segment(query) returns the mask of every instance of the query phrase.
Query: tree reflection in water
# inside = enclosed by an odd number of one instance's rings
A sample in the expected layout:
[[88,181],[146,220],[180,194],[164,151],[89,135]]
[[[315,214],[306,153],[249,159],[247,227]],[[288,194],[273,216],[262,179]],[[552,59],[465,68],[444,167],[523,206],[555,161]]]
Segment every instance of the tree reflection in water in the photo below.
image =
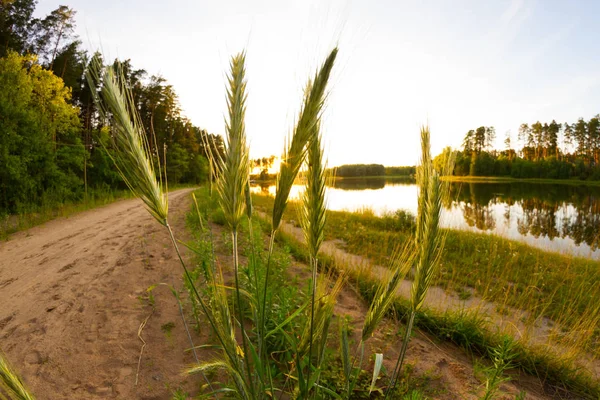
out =
[[[504,229],[511,229],[511,224],[516,223],[516,230],[523,236],[530,235],[536,238],[543,237],[551,240],[555,238],[571,238],[577,246],[584,243],[593,251],[599,248],[600,236],[600,188],[596,187],[543,184],[525,183],[472,183],[466,184],[452,183],[452,208],[459,208],[467,225],[483,231],[490,231],[496,229],[497,221],[503,221]],[[502,215],[495,215],[498,209],[497,205],[504,205]]]

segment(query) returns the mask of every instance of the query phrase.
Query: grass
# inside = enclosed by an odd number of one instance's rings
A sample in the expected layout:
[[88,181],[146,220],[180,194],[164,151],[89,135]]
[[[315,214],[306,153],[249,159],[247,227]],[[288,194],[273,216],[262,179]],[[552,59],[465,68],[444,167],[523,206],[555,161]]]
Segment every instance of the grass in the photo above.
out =
[[[474,301],[481,299],[495,303],[498,314],[512,315],[516,310],[528,310],[518,320],[521,332],[516,331],[505,324],[503,328],[521,337],[521,346],[526,354],[531,353],[522,364],[524,369],[535,374],[543,370],[542,376],[552,376],[556,382],[569,381],[579,368],[577,360],[590,354],[594,358],[598,357],[600,340],[599,324],[600,312],[600,262],[548,252],[496,236],[462,231],[448,230],[445,250],[441,258],[440,276],[434,283],[456,294],[458,299]],[[330,212],[326,239],[342,239],[348,252],[368,257],[382,265],[386,266],[393,252],[394,244],[408,240],[415,225],[405,213],[378,217],[369,211],[360,213]],[[498,339],[493,336],[485,340],[476,336],[478,352],[485,352],[488,345],[493,347]],[[417,321],[417,325],[438,335],[447,329],[430,322],[424,326]],[[271,199],[256,195],[255,205],[268,209]],[[535,333],[542,324],[550,324],[547,337],[536,337]],[[459,336],[454,339],[462,346],[466,340]],[[294,219],[292,209],[285,218]],[[485,311],[473,305],[480,314]],[[590,382],[591,387],[597,387],[597,383]],[[575,386],[587,384],[574,382]],[[496,329],[492,326],[485,329]]]
[[[442,341],[449,341],[461,347],[469,354],[476,355],[491,360],[493,359],[493,350],[498,348],[506,339],[506,335],[491,327],[485,316],[476,310],[438,311],[426,308],[416,314],[414,325]],[[546,386],[548,391],[553,392],[558,396],[574,395],[583,399],[597,399],[600,395],[600,383],[591,376],[586,370],[574,365],[572,359],[559,356],[546,348],[528,346],[519,341],[514,341],[512,347],[515,356],[512,360],[514,367],[534,376],[539,377]],[[349,273],[350,283],[356,287],[363,298],[370,303],[375,297],[377,288],[381,282],[367,270],[363,270],[358,273]],[[296,238],[281,232],[278,236],[278,241],[288,247],[295,258],[304,261],[308,260],[308,255],[303,245],[298,242]],[[407,299],[397,298],[388,312],[389,316],[406,322],[410,311],[410,304]],[[347,267],[330,257],[322,256],[322,269],[329,271],[344,271]]]
[[[294,259],[304,260],[308,264],[310,259],[307,247],[280,239],[286,236],[279,232],[273,247],[272,262],[272,278],[268,290],[268,295],[271,300],[273,311],[269,316],[266,324],[271,329],[281,325],[292,315],[306,305],[311,293],[310,281],[305,281],[289,269]],[[224,254],[231,251],[231,242],[225,234],[223,243],[212,249],[215,236],[220,236],[214,231],[210,234],[206,228],[206,219],[221,226],[226,226],[226,221],[216,199],[209,196],[207,187],[195,191],[199,208],[202,212],[204,222],[200,223],[195,210],[187,214],[187,224],[195,238],[190,245],[197,249],[205,248],[204,252],[196,254],[196,263],[202,266],[210,257],[210,253]],[[335,393],[343,393],[345,389],[345,379],[341,358],[334,344],[337,340],[330,338],[320,376],[320,384]],[[288,336],[302,331],[309,323],[309,314],[300,314],[294,320],[284,327],[282,332],[269,338],[267,351],[282,365],[293,360],[293,354],[287,344]],[[239,247],[242,256],[249,259],[255,251],[266,254],[265,248],[260,246],[266,245],[271,231],[271,223],[253,215],[252,222],[254,230],[254,243],[250,242],[248,232],[249,226],[248,221],[242,222],[241,231],[245,233]],[[414,391],[419,390],[430,398],[435,398],[440,389],[429,388],[428,383],[431,377],[417,375],[410,364],[401,372],[395,392],[398,396],[408,395]],[[356,379],[351,398],[382,398],[386,384],[383,378],[378,384],[374,393],[369,396],[369,387],[372,379],[371,371],[361,369],[356,371]],[[330,275],[330,261],[321,255],[321,267],[320,274]],[[272,377],[276,381],[281,382],[285,380],[285,376],[278,373]],[[201,274],[197,274],[197,285],[203,285]],[[193,310],[193,296],[189,296],[189,309]],[[250,279],[244,279],[246,285],[250,283]],[[326,399],[335,397],[324,395]],[[310,276],[310,270],[305,274]],[[339,324],[340,318],[335,318]]]
[[80,212],[108,204],[121,199],[134,197],[129,190],[90,190],[87,200],[75,202],[57,203],[53,202],[39,206],[33,206],[27,207],[21,213],[14,215],[0,215],[0,240],[5,240],[9,238],[11,234],[39,225],[56,218],[61,217],[68,217]]
[[[598,320],[600,311],[600,262],[592,260],[542,250],[494,235],[463,231],[447,230],[445,250],[441,257],[440,274],[433,284],[454,291],[465,299],[475,295],[500,304],[527,310],[549,318],[562,325],[575,328],[594,327],[593,322]],[[388,265],[396,245],[407,241],[415,228],[414,217],[402,210],[379,217],[368,210],[360,212],[329,211],[329,222],[325,232],[326,240],[341,240],[343,248],[350,253],[367,257],[378,265]],[[266,196],[255,195],[254,202],[257,207],[268,210],[273,200]],[[598,345],[598,330],[587,334],[594,348]],[[284,217],[289,220],[297,219],[293,206]]]

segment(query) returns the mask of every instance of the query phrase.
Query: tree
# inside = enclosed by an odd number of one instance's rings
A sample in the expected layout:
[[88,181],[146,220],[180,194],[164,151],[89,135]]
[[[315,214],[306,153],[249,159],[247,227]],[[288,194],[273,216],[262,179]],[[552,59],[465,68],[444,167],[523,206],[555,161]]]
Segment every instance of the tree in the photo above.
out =
[[580,118],[572,127],[572,136],[574,140],[576,146],[576,150],[577,154],[583,157],[585,161],[589,164],[590,156],[589,158],[588,133],[588,126],[584,119]]
[[463,151],[466,153],[470,154],[474,149],[475,131],[473,130],[469,130],[465,136],[464,140],[463,141]]
[[511,135],[510,131],[507,131],[505,135],[504,143],[505,147],[505,151],[506,149],[507,151],[511,149]]
[[565,146],[564,151],[565,154],[569,153],[569,150],[573,145],[574,140],[573,135],[573,130],[572,125],[567,122],[566,121],[563,125],[563,129],[564,145]]
[[61,48],[61,44],[68,41],[72,36],[75,28],[75,11],[67,6],[61,5],[42,20],[35,20],[31,23],[34,27],[34,50],[38,55],[42,61],[52,69],[55,59]]
[[487,133],[486,127],[482,126],[475,130],[474,145],[474,149],[477,154],[479,154],[486,146],[486,131]]
[[595,166],[599,164],[600,160],[600,116],[598,115],[588,120],[588,147],[590,151],[591,163]]
[[10,50],[20,53],[24,53],[26,51],[31,34],[30,29],[30,23],[32,19],[32,15],[36,4],[36,0],[0,0],[0,57],[5,57]]
[[37,64],[34,56],[21,56],[11,51],[6,58],[0,59],[0,99],[0,132],[0,167],[0,211],[9,212],[17,212],[25,204],[38,203],[44,198],[52,197],[56,202],[75,198],[81,189],[81,173],[83,165],[83,147],[79,138],[80,121],[78,117],[78,109],[70,104],[70,90],[64,86],[63,81]]
[[543,125],[538,121],[531,125],[531,131],[530,135],[533,140],[533,146],[535,150],[535,159],[536,161],[540,159],[542,155],[542,151],[544,146],[543,140],[544,134],[543,129]]
[[515,155],[515,152],[512,147],[511,138],[511,132],[507,131],[505,135],[504,143],[505,147],[505,151],[504,151],[509,161],[512,161]]
[[494,143],[496,139],[496,135],[495,128],[493,127],[485,127],[485,133],[484,148],[489,151],[489,150],[493,149]]
[[[452,150],[451,146],[446,146],[440,154],[433,159],[433,165],[435,170],[440,174],[445,173],[448,163],[451,158],[456,158],[456,152]],[[449,172],[452,174],[452,171]]]
[[559,159],[560,155],[558,143],[558,137],[561,129],[561,125],[554,120],[549,124],[548,124],[546,129],[547,137],[546,141],[547,143],[547,154],[556,156],[557,159]]

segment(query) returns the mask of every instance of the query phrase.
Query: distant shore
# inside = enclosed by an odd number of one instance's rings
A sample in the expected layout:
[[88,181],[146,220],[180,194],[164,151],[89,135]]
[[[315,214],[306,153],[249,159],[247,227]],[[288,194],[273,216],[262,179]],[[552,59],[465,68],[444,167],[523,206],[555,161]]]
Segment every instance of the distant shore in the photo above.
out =
[[559,184],[581,186],[600,186],[600,181],[588,181],[576,179],[548,179],[528,178],[496,177],[470,176],[444,176],[442,179],[446,181],[453,182],[480,183],[510,183],[517,182],[547,184]]
[[351,176],[347,177],[337,176],[334,178],[337,180],[349,180],[370,179],[381,179],[398,180],[415,181],[415,178],[411,176],[407,175],[385,175],[383,176],[380,175],[376,176]]
[[[559,184],[575,186],[591,186],[596,187],[600,186],[600,181],[591,181],[575,179],[552,179],[530,178],[497,177],[475,176],[445,176],[441,179],[451,182],[478,183],[517,183],[521,182],[525,183],[548,184]],[[347,181],[370,180],[374,180],[378,179],[396,181],[415,182],[414,176],[400,175],[393,175],[391,176],[362,176],[342,177],[338,176],[334,177],[335,181]],[[251,178],[251,184],[265,184],[272,185],[276,184],[276,176],[271,176],[267,179],[263,179]],[[302,178],[298,178],[296,182],[303,182]]]

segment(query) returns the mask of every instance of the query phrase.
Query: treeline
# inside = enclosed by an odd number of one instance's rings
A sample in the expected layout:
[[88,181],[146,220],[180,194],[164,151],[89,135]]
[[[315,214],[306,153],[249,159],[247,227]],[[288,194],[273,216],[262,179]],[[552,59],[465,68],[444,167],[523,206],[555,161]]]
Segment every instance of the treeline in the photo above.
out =
[[[586,121],[582,118],[572,123],[559,123],[554,120],[548,123],[536,122],[530,125],[525,123],[520,126],[516,141],[509,132],[505,136],[503,150],[492,147],[497,136],[494,127],[480,127],[467,133],[464,138],[462,149],[454,153],[456,158],[453,174],[457,176],[504,176],[518,178],[563,179],[600,180],[600,116],[598,115]],[[452,150],[447,147],[433,162],[438,166],[442,166]]]
[[348,164],[333,168],[333,172],[334,176],[339,177],[366,177],[385,176],[385,167],[380,164]]
[[386,176],[401,176],[414,177],[416,173],[416,166],[394,166],[390,167],[385,167],[385,172]]
[[[63,5],[43,18],[33,18],[36,0],[7,0],[0,3],[0,214],[17,213],[45,204],[53,204],[81,200],[88,191],[103,191],[125,187],[110,160],[111,146],[111,129],[100,117],[83,74],[92,58],[100,58],[100,54],[88,54],[81,46],[81,40],[74,34],[76,11]],[[221,137],[207,132],[193,125],[181,112],[177,95],[171,85],[159,76],[150,75],[143,69],[135,69],[129,60],[115,60],[114,64],[122,71],[126,86],[131,90],[156,161],[166,168],[169,183],[198,183],[207,177],[207,153],[203,143],[208,143],[216,151],[223,152],[223,143]]]
[[380,164],[348,164],[333,168],[331,172],[338,177],[373,177],[396,176],[402,176],[413,177],[416,172],[416,166],[398,166],[386,167]]

